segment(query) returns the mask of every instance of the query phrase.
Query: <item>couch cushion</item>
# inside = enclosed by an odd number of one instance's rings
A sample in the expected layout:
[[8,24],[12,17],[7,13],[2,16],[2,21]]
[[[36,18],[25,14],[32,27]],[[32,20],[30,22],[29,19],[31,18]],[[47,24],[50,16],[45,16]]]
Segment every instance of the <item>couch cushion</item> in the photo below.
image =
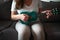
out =
[[43,23],[44,25],[45,30],[44,30],[46,34],[47,40],[60,40],[60,23]]
[[5,2],[0,4],[0,20],[8,20],[9,19],[10,21],[10,15],[11,17],[10,13],[11,5],[11,1],[7,1]]
[[13,22],[11,21],[0,21],[0,31],[10,27],[11,26]]

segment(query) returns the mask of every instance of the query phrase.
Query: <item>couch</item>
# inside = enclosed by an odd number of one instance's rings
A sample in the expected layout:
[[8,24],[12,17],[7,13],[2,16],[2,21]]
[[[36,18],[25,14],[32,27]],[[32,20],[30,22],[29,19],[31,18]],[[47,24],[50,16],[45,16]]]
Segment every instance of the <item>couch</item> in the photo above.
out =
[[9,0],[6,1],[2,1],[0,0],[1,1],[0,6],[0,40],[17,40],[17,32],[15,31],[14,26],[16,22],[16,21],[11,20],[11,18],[10,15],[11,17],[10,12],[10,8],[11,6],[12,0],[7,1]]
[[[0,3],[0,40],[17,40],[17,33],[15,29],[14,28],[16,21],[11,20],[10,14],[11,4],[12,0],[7,1],[2,3]],[[43,25],[45,34],[45,39],[48,40],[60,40],[60,17],[59,19],[60,15],[59,14],[57,15],[52,16],[48,19],[47,20],[44,16],[46,15],[42,14],[40,15],[40,19]],[[55,7],[57,7],[53,5],[53,4],[58,5],[58,7],[57,5],[58,9],[60,7],[59,4],[55,4],[54,2],[42,2],[42,8],[43,10],[50,9]],[[16,38],[14,39],[11,38]],[[47,5],[48,5],[48,6],[47,7]],[[6,31],[7,30],[9,31]],[[5,36],[5,34],[6,34],[6,35]],[[14,35],[14,36],[13,37],[13,35]],[[9,38],[9,36],[10,36],[10,37]]]
[[[46,40],[60,40],[60,17],[59,19],[60,15],[60,14],[50,16],[50,18],[48,19],[45,18],[46,15],[45,14],[41,14],[40,16],[41,18],[40,19],[43,24],[46,37]],[[60,12],[60,2],[52,2],[54,1],[47,2],[41,1],[42,5],[42,9],[43,11],[48,9],[49,10],[53,9],[54,8],[58,8]]]

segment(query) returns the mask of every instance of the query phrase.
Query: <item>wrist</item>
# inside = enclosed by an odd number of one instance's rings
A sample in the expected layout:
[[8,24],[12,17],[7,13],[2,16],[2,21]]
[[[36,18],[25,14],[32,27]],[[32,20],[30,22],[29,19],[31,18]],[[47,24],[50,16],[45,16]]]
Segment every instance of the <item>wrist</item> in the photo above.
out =
[[17,15],[17,19],[20,20],[21,19],[21,15]]

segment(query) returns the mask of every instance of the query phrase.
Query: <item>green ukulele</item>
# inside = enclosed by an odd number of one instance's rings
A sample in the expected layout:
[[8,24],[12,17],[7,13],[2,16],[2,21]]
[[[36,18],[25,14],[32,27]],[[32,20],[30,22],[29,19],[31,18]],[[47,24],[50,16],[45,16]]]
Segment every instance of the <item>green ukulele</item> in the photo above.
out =
[[30,16],[28,20],[28,21],[25,22],[21,20],[19,21],[23,24],[29,25],[31,22],[36,21],[38,16],[37,17],[37,12],[31,11],[33,12],[21,12],[21,14],[28,14],[26,15]]
[[55,15],[60,14],[60,12],[58,8],[53,8],[51,11],[53,15]]

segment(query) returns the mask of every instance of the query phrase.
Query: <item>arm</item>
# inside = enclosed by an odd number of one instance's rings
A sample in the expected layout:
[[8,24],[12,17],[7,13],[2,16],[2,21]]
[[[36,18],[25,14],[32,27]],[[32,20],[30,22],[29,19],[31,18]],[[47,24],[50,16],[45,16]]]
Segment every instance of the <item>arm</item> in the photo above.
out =
[[39,11],[39,13],[43,13],[44,14],[45,13],[47,20],[51,15],[52,17],[52,13],[51,10],[47,10],[43,11],[42,8],[42,4],[40,0],[39,1],[38,5]]
[[16,15],[17,11],[16,13],[16,6],[15,8],[16,3],[15,0],[12,1],[11,12],[11,19],[15,20],[19,20],[20,19],[20,15]]
[[16,3],[15,0],[13,0],[11,8],[11,19],[15,20],[19,20],[20,19],[24,21],[27,21],[28,19],[28,15],[23,14],[19,14],[19,16],[16,11],[16,5],[15,7]]
[[18,20],[22,17],[19,17],[22,15],[18,15],[17,16],[16,11],[11,11],[11,19],[14,20]]

